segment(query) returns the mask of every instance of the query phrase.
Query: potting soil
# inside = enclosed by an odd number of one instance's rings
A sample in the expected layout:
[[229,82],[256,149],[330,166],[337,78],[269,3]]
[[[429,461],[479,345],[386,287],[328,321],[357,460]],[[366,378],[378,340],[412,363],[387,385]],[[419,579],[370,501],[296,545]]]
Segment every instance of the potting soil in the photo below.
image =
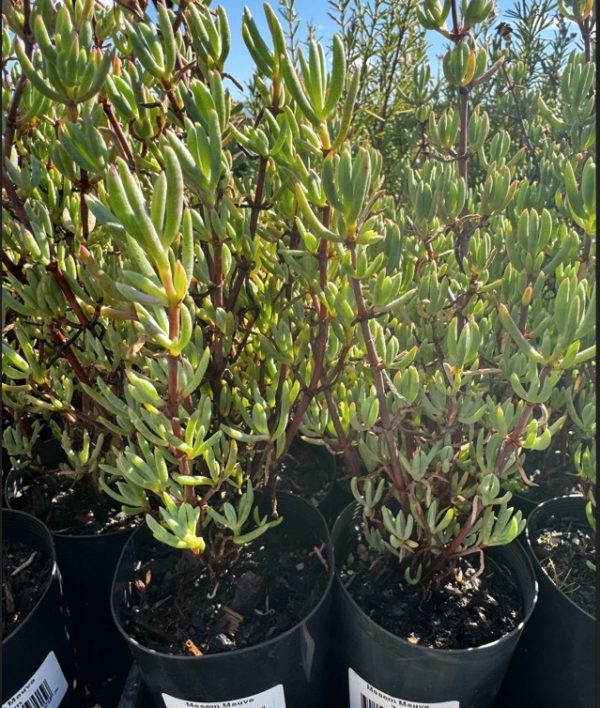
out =
[[276,473],[278,477],[278,490],[291,492],[308,501],[315,506],[322,502],[332,486],[334,481],[332,466],[333,459],[326,460],[324,453],[314,446],[307,444],[296,444],[291,447],[290,452],[282,461],[277,468]]
[[425,595],[422,585],[412,586],[405,581],[400,565],[395,558],[382,556],[369,549],[359,536],[352,540],[341,565],[340,574],[342,581],[355,601],[370,618],[386,630],[416,645],[446,649],[462,649],[481,646],[502,637],[517,627],[523,616],[523,605],[520,592],[507,570],[488,558],[483,573],[477,577],[478,564],[465,557],[460,559],[453,575],[433,584]]
[[560,590],[568,596],[580,607],[591,615],[596,617],[595,569],[589,566],[595,564],[596,552],[594,538],[590,528],[574,521],[553,516],[547,520],[545,527],[538,531],[533,543],[533,547],[543,569]]
[[67,477],[54,474],[32,473],[24,478],[22,483],[18,487],[18,496],[12,497],[10,501],[11,507],[31,514],[44,521],[53,532],[74,535],[97,535],[135,527],[139,522],[138,518],[126,515],[122,512],[118,503],[105,494],[97,492],[86,479],[75,482]]
[[2,543],[2,639],[9,635],[20,623],[24,621],[36,605],[49,583],[53,564],[52,559],[44,553],[23,543],[5,539]]
[[278,635],[295,625],[317,605],[327,584],[328,570],[324,548],[305,548],[280,528],[275,528],[265,537],[241,548],[237,560],[228,567],[211,568],[205,558],[198,559],[152,540],[140,550],[132,592],[130,616],[123,621],[126,631],[144,646],[158,651],[180,655],[214,654],[248,647]]

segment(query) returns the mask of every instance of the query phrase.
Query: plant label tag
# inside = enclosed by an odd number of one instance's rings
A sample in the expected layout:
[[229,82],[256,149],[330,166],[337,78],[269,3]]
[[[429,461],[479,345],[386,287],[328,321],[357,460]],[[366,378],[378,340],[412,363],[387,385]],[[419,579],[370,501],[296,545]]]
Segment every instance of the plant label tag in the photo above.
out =
[[350,703],[348,708],[460,708],[459,701],[453,700],[441,702],[429,703],[416,702],[391,696],[379,690],[360,677],[360,676],[350,668],[348,670]]
[[263,692],[248,697],[215,702],[194,701],[176,698],[164,693],[161,694],[166,708],[272,708],[286,708],[283,685],[280,684]]
[[30,708],[40,706],[44,708],[57,708],[60,704],[68,689],[68,683],[62,671],[54,652],[52,650],[37,670],[20,690],[9,699],[2,704],[2,708]]

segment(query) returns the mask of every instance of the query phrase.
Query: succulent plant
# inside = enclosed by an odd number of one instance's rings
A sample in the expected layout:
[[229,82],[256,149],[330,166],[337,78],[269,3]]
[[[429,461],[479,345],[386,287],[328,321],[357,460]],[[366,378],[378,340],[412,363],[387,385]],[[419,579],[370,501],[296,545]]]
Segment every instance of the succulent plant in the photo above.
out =
[[[393,104],[407,106],[397,144],[388,130],[375,150],[365,138],[369,101],[386,98],[368,87],[374,74],[348,62],[349,36],[333,36],[330,63],[323,46],[312,39],[291,49],[274,10],[264,5],[270,39],[263,38],[246,9],[241,34],[256,66],[253,83],[258,95],[249,108],[231,99],[226,64],[232,39],[225,11],[206,2],[157,7],[156,23],[141,7],[77,2],[72,6],[25,2],[8,8],[3,48],[5,63],[4,81],[3,258],[3,410],[12,421],[3,442],[14,457],[31,454],[43,420],[61,437],[75,478],[91,470],[98,485],[130,514],[144,514],[156,539],[175,547],[223,558],[279,522],[275,504],[275,469],[297,435],[345,456],[353,475],[352,490],[362,506],[365,537],[376,550],[398,557],[408,583],[426,581],[448,573],[458,558],[516,538],[524,521],[510,506],[510,483],[526,479],[522,454],[547,447],[553,435],[567,424],[577,431],[573,458],[588,479],[592,454],[589,412],[593,394],[595,180],[593,70],[588,53],[572,52],[555,95],[541,94],[524,120],[518,94],[518,63],[501,45],[483,46],[478,34],[492,23],[491,2],[437,3],[428,1],[405,23],[416,38],[415,19],[452,42],[443,61],[444,106],[416,53]],[[508,76],[516,117],[506,131],[485,91]],[[255,491],[264,490],[272,506],[259,510]]]

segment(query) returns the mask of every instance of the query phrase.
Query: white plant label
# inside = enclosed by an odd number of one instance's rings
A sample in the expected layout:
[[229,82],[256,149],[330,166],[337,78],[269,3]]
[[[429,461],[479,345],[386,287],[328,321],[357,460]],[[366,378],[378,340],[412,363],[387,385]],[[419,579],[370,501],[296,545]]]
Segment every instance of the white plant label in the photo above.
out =
[[360,677],[360,676],[349,667],[348,672],[350,704],[349,708],[460,708],[459,701],[453,700],[441,702],[429,703],[416,702],[391,696],[379,690]]
[[162,697],[165,704],[165,708],[267,708],[286,708],[283,685],[280,684],[276,686],[258,694],[246,697],[217,702],[212,702],[194,701],[176,698],[162,692]]
[[68,689],[68,683],[62,671],[54,652],[52,650],[37,670],[20,690],[9,699],[2,704],[2,708],[57,708],[60,704]]

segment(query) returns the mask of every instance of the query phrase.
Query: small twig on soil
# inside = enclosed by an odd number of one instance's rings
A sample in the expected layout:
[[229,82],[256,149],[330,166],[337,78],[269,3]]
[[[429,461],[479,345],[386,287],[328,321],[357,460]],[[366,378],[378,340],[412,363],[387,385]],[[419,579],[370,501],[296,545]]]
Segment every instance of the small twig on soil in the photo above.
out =
[[237,632],[241,623],[244,619],[244,616],[227,606],[223,606],[223,613],[228,623],[228,634],[234,636]]
[[35,551],[29,556],[30,557],[14,570],[13,570],[10,577],[14,577],[17,575],[23,570],[30,566],[34,560],[38,552]]
[[203,656],[203,654],[194,643],[191,639],[188,639],[185,643],[185,647],[188,652],[194,656]]
[[164,597],[163,597],[152,606],[151,610],[154,611],[157,609],[170,599],[171,599],[172,595],[168,595]]
[[217,581],[213,589],[210,593],[207,593],[207,599],[211,599],[210,600],[214,599],[217,593],[220,583],[220,581]]
[[325,544],[324,543],[319,547],[314,547],[312,553],[311,551],[311,556],[312,554],[316,554],[320,561],[323,565],[327,571],[329,571],[329,567],[327,562],[323,557],[322,552],[325,548]]

